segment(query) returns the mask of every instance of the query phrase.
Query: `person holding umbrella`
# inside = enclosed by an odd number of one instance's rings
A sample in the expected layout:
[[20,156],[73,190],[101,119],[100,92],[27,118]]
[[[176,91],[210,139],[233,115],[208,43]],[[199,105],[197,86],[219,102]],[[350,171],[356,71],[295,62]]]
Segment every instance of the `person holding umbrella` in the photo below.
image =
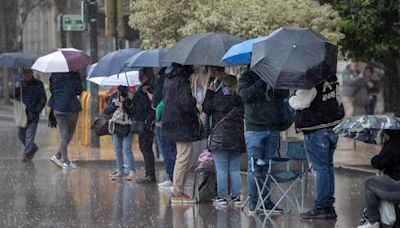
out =
[[25,162],[33,158],[35,153],[38,149],[38,148],[34,141],[40,114],[46,104],[47,100],[45,90],[42,81],[36,79],[33,75],[33,71],[29,69],[22,69],[21,72],[22,76],[22,80],[16,81],[14,89],[10,92],[10,98],[13,99],[21,100],[26,106],[27,125],[23,127],[21,126],[18,127],[18,136],[23,145],[24,145],[23,160]]
[[333,155],[338,142],[338,135],[334,132],[333,128],[341,122],[344,117],[344,109],[339,94],[337,93],[339,84],[335,75],[309,90],[297,90],[294,96],[289,99],[289,103],[292,108],[296,110],[295,123],[296,130],[304,132],[304,147],[306,151],[308,159],[316,173],[315,178],[315,197],[314,201],[315,205],[313,209],[300,215],[304,219],[334,219],[337,217],[333,205],[335,201],[334,195],[335,185],[333,165]]
[[132,100],[132,117],[133,121],[138,121],[142,123],[144,127],[143,131],[139,132],[139,146],[144,158],[145,164],[145,171],[146,169],[145,177],[138,179],[137,183],[144,184],[156,183],[155,168],[155,160],[154,153],[152,147],[153,143],[154,135],[152,128],[155,118],[155,111],[152,107],[151,101],[154,91],[154,86],[155,76],[152,68],[142,68],[139,72],[139,79],[142,85],[139,87]]
[[68,145],[74,134],[78,118],[79,118],[79,113],[82,109],[80,102],[77,96],[81,94],[83,89],[82,86],[80,74],[77,72],[72,71],[65,73],[52,73],[49,80],[51,96],[48,105],[52,110],[58,126],[60,134],[60,144],[57,153],[50,158],[57,165],[62,168],[76,168],[76,165],[71,162],[68,158]]

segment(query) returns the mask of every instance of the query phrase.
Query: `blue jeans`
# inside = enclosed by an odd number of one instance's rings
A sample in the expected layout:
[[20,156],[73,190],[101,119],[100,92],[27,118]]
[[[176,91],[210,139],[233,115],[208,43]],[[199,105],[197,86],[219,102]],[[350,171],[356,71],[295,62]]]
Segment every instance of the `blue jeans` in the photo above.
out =
[[240,169],[241,156],[240,152],[235,153],[231,152],[214,151],[212,155],[215,163],[217,180],[217,190],[219,198],[226,198],[228,193],[227,184],[228,186],[228,173],[231,186],[231,190],[232,198],[240,197],[241,182]]
[[134,159],[131,147],[132,147],[133,135],[134,134],[130,133],[127,136],[123,137],[119,136],[115,134],[112,135],[112,141],[114,148],[115,152],[116,166],[116,170],[119,172],[124,172],[124,160],[125,162],[126,168],[125,166],[126,171],[135,171],[134,160]]
[[304,133],[304,147],[308,157],[310,163],[315,172],[315,195],[314,200],[315,202],[315,206],[319,208],[332,207],[335,201],[334,195],[335,185],[333,165],[333,155],[338,143],[338,136],[333,130],[333,128],[325,128],[321,129]]
[[[252,131],[245,131],[245,139],[247,148],[248,158],[248,173],[247,177],[248,181],[248,192],[251,202],[257,202],[257,190],[253,172],[252,169],[252,157],[255,155],[259,156],[259,158],[267,162],[270,158],[275,156],[279,146],[279,131],[262,131],[258,132]],[[269,193],[266,189],[261,195],[265,196]],[[262,181],[260,180],[258,185],[262,186]]]
[[23,128],[19,127],[18,130],[18,136],[21,142],[24,146],[24,155],[29,156],[33,155],[37,150],[38,149],[37,146],[34,141],[37,129],[37,122],[32,122],[27,124],[26,128]]
[[176,143],[174,142],[161,137],[161,127],[157,126],[156,127],[156,139],[159,151],[163,158],[166,167],[166,171],[170,180],[173,181],[173,174],[175,165],[176,157]]

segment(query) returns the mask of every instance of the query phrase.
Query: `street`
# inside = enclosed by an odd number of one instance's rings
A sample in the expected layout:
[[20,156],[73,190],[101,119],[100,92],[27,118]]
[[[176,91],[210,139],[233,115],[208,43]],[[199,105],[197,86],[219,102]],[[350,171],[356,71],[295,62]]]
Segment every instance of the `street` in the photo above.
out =
[[[202,204],[191,207],[169,205],[170,194],[165,192],[159,192],[155,185],[142,186],[132,182],[117,182],[109,180],[107,173],[114,168],[114,161],[104,159],[100,161],[88,160],[80,160],[75,163],[79,166],[76,170],[61,170],[50,162],[49,158],[53,151],[45,150],[40,150],[32,162],[26,164],[21,162],[21,151],[22,147],[16,137],[16,130],[12,120],[4,118],[0,120],[1,151],[0,170],[2,174],[0,178],[2,184],[0,188],[0,214],[1,218],[0,227],[175,227],[263,227],[262,217],[249,217],[238,208],[216,209],[209,203]],[[361,215],[363,206],[363,184],[364,178],[371,174],[342,170],[336,170],[336,200],[335,207],[339,218],[335,221],[310,221],[302,220],[297,211],[277,217],[273,217],[272,222],[267,222],[266,227],[299,227],[303,228],[322,227],[355,227]],[[57,137],[53,129],[49,131],[45,122],[41,122],[38,129],[37,142],[40,148],[49,148],[49,144],[54,143]],[[312,179],[309,179],[309,186],[305,208],[308,209],[312,203]],[[165,178],[164,167],[160,164],[157,169],[158,180]],[[242,189],[242,195],[246,196],[246,189]],[[141,168],[138,175],[144,175]],[[189,188],[185,190],[189,193],[193,189]]]

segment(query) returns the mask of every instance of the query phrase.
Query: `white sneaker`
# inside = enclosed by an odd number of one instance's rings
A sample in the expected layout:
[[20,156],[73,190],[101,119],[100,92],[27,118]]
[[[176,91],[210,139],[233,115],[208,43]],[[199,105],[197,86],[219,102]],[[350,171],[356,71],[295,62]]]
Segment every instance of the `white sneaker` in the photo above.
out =
[[167,180],[163,182],[158,184],[158,186],[159,188],[164,187],[172,187],[173,185],[172,181],[171,180]]
[[65,169],[70,168],[74,169],[78,167],[70,161],[69,164],[65,163],[65,162],[62,164],[62,168]]
[[62,168],[63,164],[60,157],[60,159],[59,159],[54,155],[49,159],[58,166]]
[[357,227],[358,228],[379,228],[380,226],[379,222],[377,222],[373,224],[372,224],[368,222],[366,222],[366,223]]
[[158,188],[161,192],[162,191],[173,192],[173,186],[169,186],[165,187],[162,186]]

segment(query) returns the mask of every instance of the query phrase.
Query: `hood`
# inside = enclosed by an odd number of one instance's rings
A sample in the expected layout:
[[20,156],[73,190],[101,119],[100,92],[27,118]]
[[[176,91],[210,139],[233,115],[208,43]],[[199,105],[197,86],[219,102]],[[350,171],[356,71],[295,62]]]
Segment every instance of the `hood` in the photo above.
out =
[[391,142],[392,140],[400,142],[400,131],[398,130],[385,130],[384,132],[388,134],[390,137]]

